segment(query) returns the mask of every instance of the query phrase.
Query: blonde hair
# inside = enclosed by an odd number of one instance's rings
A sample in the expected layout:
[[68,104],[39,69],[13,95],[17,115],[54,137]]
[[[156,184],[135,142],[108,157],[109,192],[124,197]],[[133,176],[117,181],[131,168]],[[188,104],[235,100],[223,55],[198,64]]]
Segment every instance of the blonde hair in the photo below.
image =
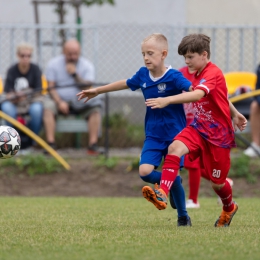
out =
[[168,50],[168,41],[167,39],[163,34],[159,33],[154,33],[150,35],[145,38],[142,42],[142,44],[150,40],[154,40],[157,43],[163,48],[161,49],[165,49]]
[[33,46],[30,44],[25,42],[21,42],[21,43],[17,45],[16,50],[17,54],[19,54],[21,50],[25,50],[23,49],[30,50],[32,53],[33,51]]

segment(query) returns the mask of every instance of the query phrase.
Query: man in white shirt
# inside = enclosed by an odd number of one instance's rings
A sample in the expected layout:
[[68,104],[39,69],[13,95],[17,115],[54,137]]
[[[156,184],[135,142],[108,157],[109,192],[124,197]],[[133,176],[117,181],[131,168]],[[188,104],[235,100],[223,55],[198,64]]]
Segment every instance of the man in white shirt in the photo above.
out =
[[95,70],[93,64],[89,61],[81,56],[80,55],[80,45],[77,40],[72,39],[65,42],[63,49],[63,54],[52,59],[49,63],[46,69],[46,76],[49,88],[56,87],[49,91],[50,96],[46,98],[44,109],[44,124],[47,142],[54,147],[55,145],[55,129],[56,125],[55,121],[55,117],[58,113],[66,115],[70,113],[79,114],[83,115],[86,119],[88,124],[89,133],[88,150],[88,154],[98,154],[97,141],[98,143],[98,136],[101,124],[101,110],[103,103],[102,99],[98,97],[87,103],[80,103],[77,99],[76,94],[81,90],[80,86],[86,90],[86,86],[91,86],[95,78]]

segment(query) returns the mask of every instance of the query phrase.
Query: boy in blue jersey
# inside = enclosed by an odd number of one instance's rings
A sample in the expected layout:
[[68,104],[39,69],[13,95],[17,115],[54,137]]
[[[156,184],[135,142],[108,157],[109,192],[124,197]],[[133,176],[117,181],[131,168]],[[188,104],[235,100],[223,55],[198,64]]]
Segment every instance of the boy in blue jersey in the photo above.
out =
[[[140,68],[132,78],[121,80],[104,86],[82,91],[77,94],[79,100],[86,98],[85,102],[94,97],[102,93],[121,90],[130,88],[133,91],[141,89],[145,100],[152,98],[165,97],[180,94],[184,91],[191,91],[191,82],[183,77],[182,73],[164,64],[165,59],[168,53],[168,45],[166,37],[161,34],[152,34],[143,40],[141,44],[141,48],[145,66]],[[154,184],[160,183],[161,176],[161,172],[155,170],[160,164],[162,159],[166,156],[168,148],[174,138],[186,125],[186,120],[184,110],[182,104],[174,104],[159,110],[155,110],[147,107],[145,119],[145,140],[140,159],[139,168],[140,177],[146,182]],[[175,180],[172,186],[170,193],[174,200],[178,214],[177,226],[191,226],[191,221],[186,209],[185,200],[185,193],[179,175]],[[183,167],[183,159],[180,163],[180,167]]]

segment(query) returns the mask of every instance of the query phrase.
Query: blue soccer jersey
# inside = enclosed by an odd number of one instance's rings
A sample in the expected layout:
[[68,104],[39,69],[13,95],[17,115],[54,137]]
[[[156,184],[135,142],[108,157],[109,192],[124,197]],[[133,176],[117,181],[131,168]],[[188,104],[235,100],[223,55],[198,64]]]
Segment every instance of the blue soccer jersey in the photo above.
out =
[[[180,71],[172,69],[170,65],[167,70],[163,76],[159,78],[153,78],[149,71],[146,67],[141,67],[139,71],[131,78],[127,80],[127,86],[133,91],[140,89],[142,90],[145,100],[151,98],[165,97],[180,94],[184,91],[189,91],[189,87],[191,86],[191,82],[184,78]],[[146,138],[154,138],[163,141],[171,141],[186,125],[186,120],[184,111],[183,104],[172,104],[160,109],[152,109],[149,107],[146,108],[145,125],[145,132]]]

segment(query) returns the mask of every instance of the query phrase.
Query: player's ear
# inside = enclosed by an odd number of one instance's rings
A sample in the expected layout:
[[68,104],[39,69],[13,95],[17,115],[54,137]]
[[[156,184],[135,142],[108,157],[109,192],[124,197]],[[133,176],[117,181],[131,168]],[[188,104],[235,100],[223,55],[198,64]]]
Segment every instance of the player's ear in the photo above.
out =
[[204,51],[202,52],[203,58],[208,59],[208,52],[206,51]]
[[167,57],[168,53],[168,51],[167,50],[163,50],[162,53],[162,58],[166,59],[165,58]]

